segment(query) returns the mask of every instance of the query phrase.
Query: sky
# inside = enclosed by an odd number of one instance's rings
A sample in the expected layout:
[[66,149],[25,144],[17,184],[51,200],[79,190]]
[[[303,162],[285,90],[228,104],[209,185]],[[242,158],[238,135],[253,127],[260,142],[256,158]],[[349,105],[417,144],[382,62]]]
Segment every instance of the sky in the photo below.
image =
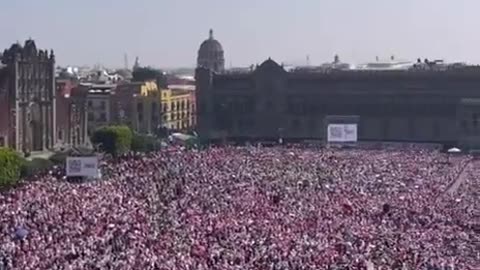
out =
[[398,59],[413,60],[423,58],[480,63],[480,0],[472,0],[285,0],[79,0],[0,0],[0,48],[6,48],[17,41],[33,38],[39,48],[54,49],[58,65],[89,65],[100,64],[110,67],[123,67],[125,53],[131,67],[138,55],[141,64],[158,67],[194,67],[199,44],[207,38],[209,29],[213,28],[215,38],[221,42],[225,51],[226,65],[238,67],[260,63],[270,57],[278,62],[300,65],[307,63],[307,54],[312,65],[332,61],[336,53],[343,62],[358,63],[374,61],[376,56],[386,59],[393,55]]

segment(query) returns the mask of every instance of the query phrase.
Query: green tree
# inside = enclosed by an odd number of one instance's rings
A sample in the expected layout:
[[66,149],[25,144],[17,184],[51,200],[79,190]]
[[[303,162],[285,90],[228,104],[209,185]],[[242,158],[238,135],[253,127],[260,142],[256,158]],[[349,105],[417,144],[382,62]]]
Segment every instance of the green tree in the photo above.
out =
[[21,168],[21,176],[24,177],[31,177],[40,174],[45,173],[54,166],[54,163],[48,159],[39,158],[35,158],[30,161],[28,161],[24,162]]
[[102,150],[112,155],[117,156],[127,152],[130,150],[132,143],[133,136],[132,132],[129,127],[125,126],[108,126],[99,129],[95,131],[92,137],[92,142],[101,146]]
[[132,151],[139,152],[149,152],[154,151],[160,149],[161,145],[159,140],[156,137],[148,135],[140,134],[134,134],[131,147]]
[[4,148],[0,148],[0,187],[6,187],[16,184],[20,177],[20,172],[24,161],[22,159],[17,153],[10,149]]

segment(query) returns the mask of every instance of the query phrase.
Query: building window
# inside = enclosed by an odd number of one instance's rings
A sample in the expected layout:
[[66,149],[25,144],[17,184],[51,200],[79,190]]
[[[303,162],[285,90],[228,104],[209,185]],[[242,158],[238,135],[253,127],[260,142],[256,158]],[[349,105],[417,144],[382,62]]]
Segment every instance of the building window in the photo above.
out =
[[106,114],[105,113],[101,113],[100,116],[99,120],[102,122],[104,122],[108,119],[106,119]]
[[140,103],[140,101],[137,105],[137,111],[138,113],[142,113],[143,111],[143,103]]
[[93,107],[93,103],[90,99],[88,102],[88,106],[89,108]]
[[58,138],[59,140],[63,140],[63,132],[64,131],[60,130],[58,132]]
[[94,121],[94,114],[91,112],[89,112],[88,115],[88,121]]
[[141,114],[138,114],[138,120],[139,122],[143,122],[143,114],[139,113]]

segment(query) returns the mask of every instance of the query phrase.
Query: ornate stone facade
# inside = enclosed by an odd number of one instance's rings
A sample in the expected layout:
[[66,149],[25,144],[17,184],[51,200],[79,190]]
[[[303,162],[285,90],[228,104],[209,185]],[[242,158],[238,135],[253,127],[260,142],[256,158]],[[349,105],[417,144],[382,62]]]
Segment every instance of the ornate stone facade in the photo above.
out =
[[299,72],[288,72],[270,58],[251,72],[236,74],[217,74],[205,68],[197,68],[196,73],[196,84],[198,111],[198,133],[208,139],[277,140],[280,136],[288,140],[325,140],[325,122],[332,116],[355,116],[358,122],[358,137],[360,141],[380,141],[429,142],[461,145],[472,148],[480,147],[480,67],[473,66],[459,67],[442,71],[426,70],[404,71],[332,71],[324,73],[303,71]]
[[14,44],[9,49],[4,51],[1,61],[4,66],[0,80],[0,94],[2,98],[0,106],[6,114],[1,117],[2,126],[0,133],[5,146],[8,146],[20,152],[28,153],[52,148],[56,140],[56,134],[55,72],[55,57],[52,51],[37,50],[34,40],[27,40],[24,45]]

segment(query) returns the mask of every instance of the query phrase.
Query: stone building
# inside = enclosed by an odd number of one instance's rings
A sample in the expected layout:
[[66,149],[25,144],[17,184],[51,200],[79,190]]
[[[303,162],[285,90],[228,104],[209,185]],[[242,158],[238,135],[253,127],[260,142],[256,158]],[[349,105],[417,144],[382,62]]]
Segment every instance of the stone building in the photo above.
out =
[[27,40],[23,46],[17,43],[4,51],[1,57],[0,76],[0,144],[25,153],[48,150],[53,147],[56,141],[56,137],[55,66],[55,57],[53,51],[38,50],[33,40]]
[[57,93],[56,97],[57,107],[57,142],[59,146],[66,147],[75,146],[73,147],[84,146],[89,146],[90,143],[88,135],[87,103],[88,89],[83,88],[78,86],[76,82],[69,79],[57,79]]
[[211,140],[222,139],[253,140],[277,139],[281,136],[287,140],[324,140],[327,120],[335,116],[354,116],[358,124],[358,140],[366,141],[426,142],[452,144],[473,148],[480,148],[480,66],[459,66],[438,70],[433,69],[380,71],[334,70],[327,72],[287,71],[273,60],[269,59],[252,71],[241,73],[228,73],[218,74],[206,68],[197,68],[196,73],[196,88],[198,109],[197,124],[199,135]]
[[219,41],[215,40],[213,34],[212,28],[209,33],[209,37],[207,40],[203,41],[199,48],[197,62],[197,67],[201,67],[209,69],[217,73],[224,71],[225,67],[225,61],[223,48]]
[[79,93],[86,93],[87,109],[87,116],[88,134],[90,135],[97,129],[101,127],[106,126],[110,124],[112,120],[112,116],[111,99],[113,92],[116,88],[116,84],[101,84],[85,83],[81,83],[78,87]]

